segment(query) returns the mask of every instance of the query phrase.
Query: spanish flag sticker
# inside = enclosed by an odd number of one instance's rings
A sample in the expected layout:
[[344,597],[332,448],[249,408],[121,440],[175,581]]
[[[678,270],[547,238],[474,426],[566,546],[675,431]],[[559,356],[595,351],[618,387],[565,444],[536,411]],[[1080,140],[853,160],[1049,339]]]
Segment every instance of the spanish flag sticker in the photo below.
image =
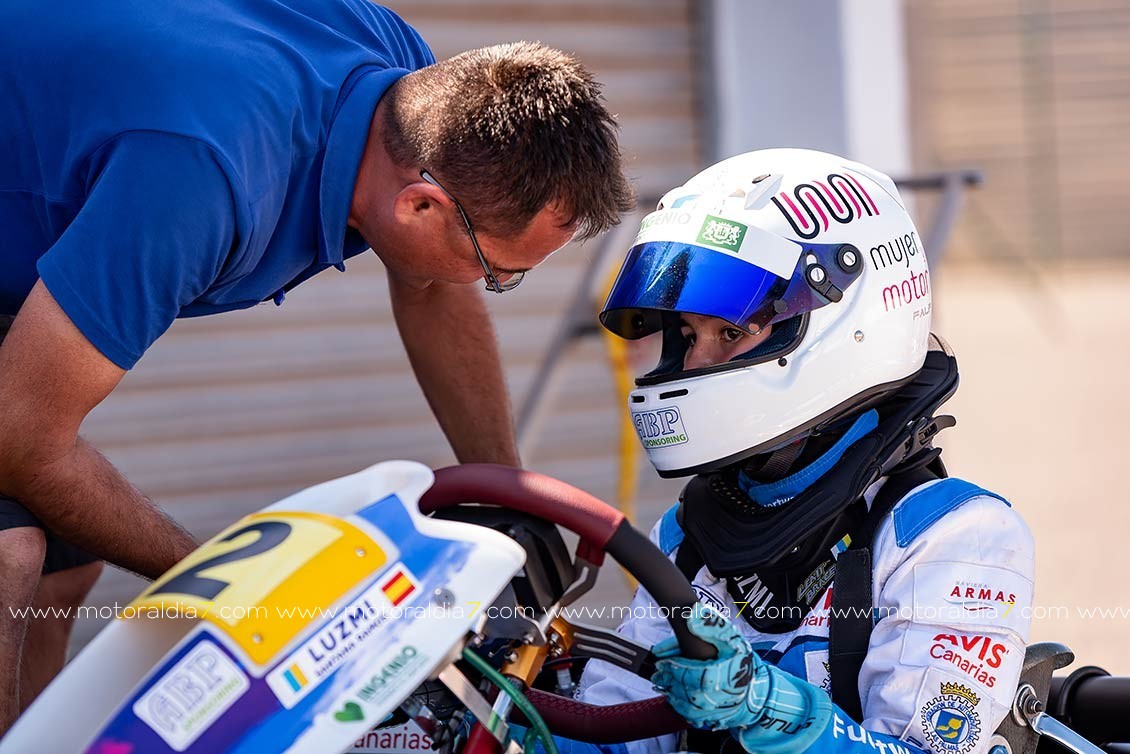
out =
[[394,569],[392,576],[382,585],[382,591],[394,607],[398,606],[412,595],[416,590],[416,584],[408,572],[402,565]]

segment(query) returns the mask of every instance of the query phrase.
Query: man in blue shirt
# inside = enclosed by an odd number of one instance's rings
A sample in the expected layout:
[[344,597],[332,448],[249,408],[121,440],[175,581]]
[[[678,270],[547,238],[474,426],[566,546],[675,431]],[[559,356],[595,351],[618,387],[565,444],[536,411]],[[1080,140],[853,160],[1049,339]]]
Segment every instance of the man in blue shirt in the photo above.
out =
[[106,0],[45,8],[30,0],[13,0],[0,7],[0,313],[11,325],[0,352],[0,732],[61,667],[70,620],[18,617],[26,606],[67,608],[81,603],[104,559],[154,578],[194,548],[195,542],[76,434],[82,421],[176,318],[217,313],[275,299],[318,272],[373,247],[387,268],[392,306],[406,349],[426,396],[460,460],[518,464],[494,334],[475,282],[501,293],[572,237],[599,234],[631,205],[611,118],[589,73],[565,54],[527,42],[475,50],[437,64],[420,36],[396,15],[365,0]]

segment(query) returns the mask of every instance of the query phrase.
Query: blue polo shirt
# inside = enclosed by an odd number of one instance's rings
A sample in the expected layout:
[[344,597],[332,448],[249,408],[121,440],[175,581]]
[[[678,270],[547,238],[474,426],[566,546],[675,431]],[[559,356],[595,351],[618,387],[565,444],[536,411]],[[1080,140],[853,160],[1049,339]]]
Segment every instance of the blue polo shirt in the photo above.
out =
[[39,277],[82,333],[109,359],[128,370],[176,318],[241,309],[275,297],[316,273],[368,248],[366,242],[346,225],[358,165],[378,99],[398,77],[435,61],[421,37],[393,13],[366,0],[158,0],[7,0],[0,4],[0,313],[15,313]]

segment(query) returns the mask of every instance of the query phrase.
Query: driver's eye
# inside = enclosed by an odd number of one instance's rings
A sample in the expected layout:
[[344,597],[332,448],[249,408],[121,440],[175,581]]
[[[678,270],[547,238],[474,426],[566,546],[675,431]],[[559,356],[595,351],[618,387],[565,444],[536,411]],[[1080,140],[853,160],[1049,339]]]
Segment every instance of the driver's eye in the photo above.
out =
[[745,333],[737,328],[727,327],[722,330],[722,334],[726,342],[732,343],[741,339]]
[[688,347],[693,346],[696,341],[695,331],[688,327],[681,328],[681,333]]

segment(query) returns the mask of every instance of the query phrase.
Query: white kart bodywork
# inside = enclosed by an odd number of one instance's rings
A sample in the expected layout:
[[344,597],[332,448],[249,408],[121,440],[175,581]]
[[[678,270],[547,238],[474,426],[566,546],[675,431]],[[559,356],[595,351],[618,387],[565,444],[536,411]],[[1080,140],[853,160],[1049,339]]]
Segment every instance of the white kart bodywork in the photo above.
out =
[[[418,512],[418,500],[434,479],[430,469],[414,462],[395,461],[378,464],[358,473],[309,488],[272,505],[243,521],[284,528],[292,524],[306,539],[352,537],[375,544],[352,546],[321,575],[310,570],[332,549],[320,541],[302,546],[303,563],[292,558],[272,564],[268,554],[242,558],[238,569],[225,565],[230,590],[260,595],[262,605],[305,578],[305,594],[341,580],[340,573],[358,567],[351,554],[384,556],[336,599],[325,604],[329,619],[311,619],[295,632],[293,622],[248,634],[238,622],[228,625],[215,617],[188,616],[191,599],[172,600],[179,616],[118,618],[102,631],[39,698],[0,744],[0,754],[46,751],[122,754],[164,751],[280,751],[324,754],[344,750],[390,713],[420,682],[439,673],[489,606],[524,564],[524,550],[502,534],[477,526],[427,518]],[[220,558],[213,557],[189,569],[196,579],[221,572]],[[337,661],[321,648],[351,630],[351,650],[336,645]],[[155,584],[135,605],[155,605],[152,593],[183,566],[183,562]],[[415,613],[388,611],[375,618],[374,604],[388,608],[401,599]],[[223,532],[197,552],[215,552],[226,546]],[[256,543],[246,525],[226,540]],[[289,639],[265,657],[263,645],[279,635]],[[335,627],[336,610],[345,607],[354,622]],[[231,742],[220,748],[200,748],[219,735]]]

